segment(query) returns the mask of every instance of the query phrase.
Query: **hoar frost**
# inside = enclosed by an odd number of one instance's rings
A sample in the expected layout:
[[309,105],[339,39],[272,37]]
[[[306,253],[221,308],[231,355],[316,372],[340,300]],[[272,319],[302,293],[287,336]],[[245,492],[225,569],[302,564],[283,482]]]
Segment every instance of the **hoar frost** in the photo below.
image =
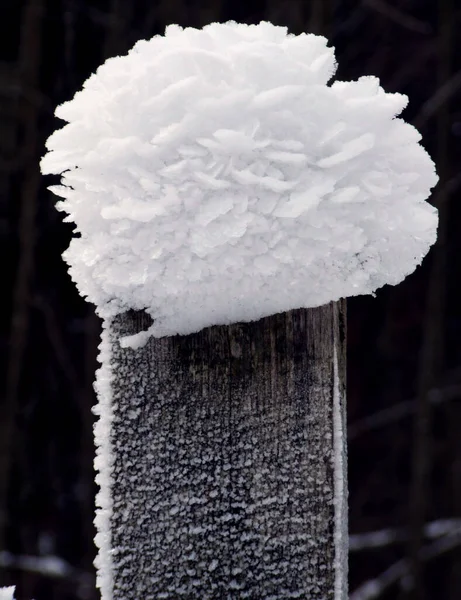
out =
[[371,293],[384,284],[397,284],[418,266],[436,237],[437,211],[424,201],[437,181],[433,163],[419,143],[421,137],[415,128],[396,117],[408,103],[405,95],[384,93],[376,77],[362,77],[357,81],[328,83],[336,69],[334,54],[325,38],[310,34],[290,35],[285,28],[263,22],[258,25],[212,24],[200,30],[170,25],[164,35],[138,42],[126,56],[109,59],[71,100],[57,108],[56,115],[69,123],[49,137],[41,171],[62,175],[62,185],[50,188],[64,199],[57,204],[75,224],[80,237],[74,238],[64,256],[80,292],[96,305],[99,314],[106,318],[130,309],[144,309],[155,319],[148,335],[188,334],[209,325],[251,320],[294,308],[319,306],[342,297]]

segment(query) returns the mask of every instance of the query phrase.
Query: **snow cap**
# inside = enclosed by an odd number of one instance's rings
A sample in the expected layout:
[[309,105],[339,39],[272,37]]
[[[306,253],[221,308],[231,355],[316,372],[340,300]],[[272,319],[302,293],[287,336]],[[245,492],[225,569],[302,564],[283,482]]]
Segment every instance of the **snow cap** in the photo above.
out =
[[425,201],[437,180],[433,162],[420,144],[420,133],[397,116],[407,104],[407,96],[383,92],[376,77],[362,77],[357,81],[328,83],[336,69],[334,54],[324,37],[309,34],[293,35],[267,22],[248,26],[231,22],[194,29],[170,25],[162,36],[138,42],[126,56],[108,59],[71,100],[58,107],[55,114],[68,123],[49,138],[41,172],[62,174],[62,185],[49,188],[63,199],[56,205],[75,223],[78,234],[63,255],[80,293],[96,305],[98,314],[106,318],[125,311],[145,309],[155,320],[148,335],[188,334],[207,326],[252,320],[294,308],[319,306],[344,297],[371,293],[385,284],[398,284],[419,265],[436,238],[437,211]]

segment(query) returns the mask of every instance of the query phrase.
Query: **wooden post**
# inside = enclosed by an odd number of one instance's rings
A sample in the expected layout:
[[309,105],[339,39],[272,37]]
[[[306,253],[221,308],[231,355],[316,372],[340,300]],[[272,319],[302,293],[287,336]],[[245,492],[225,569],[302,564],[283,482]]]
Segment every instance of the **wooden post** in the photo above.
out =
[[[106,358],[111,375],[112,420],[109,439],[112,450],[111,485],[112,511],[109,522],[113,600],[186,599],[323,600],[347,598],[346,518],[345,441],[341,434],[345,421],[345,300],[312,309],[298,309],[250,323],[211,327],[191,335],[151,339],[142,349],[121,348],[119,338],[147,329],[153,321],[143,312],[128,312],[105,323],[104,335],[110,351]],[[102,547],[99,560],[100,571],[107,562]]]

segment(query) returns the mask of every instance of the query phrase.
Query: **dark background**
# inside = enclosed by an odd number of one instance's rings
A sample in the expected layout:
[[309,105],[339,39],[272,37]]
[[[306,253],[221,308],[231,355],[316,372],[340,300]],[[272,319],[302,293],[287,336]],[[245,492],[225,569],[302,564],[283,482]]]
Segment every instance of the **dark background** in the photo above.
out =
[[[1,309],[0,484],[0,585],[17,585],[17,600],[95,600],[93,527],[94,495],[92,424],[93,387],[100,324],[91,307],[78,296],[59,254],[68,246],[72,228],[54,208],[55,197],[45,188],[56,180],[40,176],[38,162],[44,151],[44,141],[60,123],[52,114],[56,105],[72,97],[92,72],[109,56],[126,53],[137,40],[162,33],[169,23],[200,27],[212,21],[234,20],[249,23],[269,20],[294,32],[324,33],[336,49],[339,79],[351,79],[370,74],[378,76],[385,90],[409,94],[410,104],[403,116],[421,131],[424,145],[435,161],[441,180],[430,201],[440,209],[439,239],[420,268],[397,287],[378,290],[377,297],[353,298],[348,303],[348,391],[350,507],[350,587],[353,600],[373,598],[407,600],[461,600],[461,307],[459,299],[461,259],[459,190],[461,183],[461,4],[447,0],[0,0],[0,228],[2,244]],[[368,580],[375,580],[375,596],[363,589]]]

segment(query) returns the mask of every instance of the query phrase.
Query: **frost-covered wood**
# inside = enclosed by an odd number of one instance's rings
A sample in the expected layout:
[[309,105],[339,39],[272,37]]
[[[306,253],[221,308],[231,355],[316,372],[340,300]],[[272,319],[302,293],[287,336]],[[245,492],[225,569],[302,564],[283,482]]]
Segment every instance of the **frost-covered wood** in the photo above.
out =
[[[334,382],[339,383],[341,403],[344,399],[345,369],[344,302],[311,309],[299,309],[250,323],[211,327],[191,335],[150,339],[142,349],[121,348],[119,338],[148,328],[152,320],[144,313],[128,312],[106,323],[105,335],[109,335],[113,418],[110,436],[113,454],[112,483],[112,513],[110,524],[114,600],[253,598],[260,600],[298,598],[313,600],[346,599],[346,563],[335,533],[335,481],[344,476],[345,458],[341,466],[334,458]],[[345,480],[336,489],[345,499]],[[339,373],[335,378],[335,353],[338,357]],[[336,442],[344,451],[344,442],[337,437]],[[342,513],[343,532],[348,528]],[[339,414],[344,422],[344,405]]]

